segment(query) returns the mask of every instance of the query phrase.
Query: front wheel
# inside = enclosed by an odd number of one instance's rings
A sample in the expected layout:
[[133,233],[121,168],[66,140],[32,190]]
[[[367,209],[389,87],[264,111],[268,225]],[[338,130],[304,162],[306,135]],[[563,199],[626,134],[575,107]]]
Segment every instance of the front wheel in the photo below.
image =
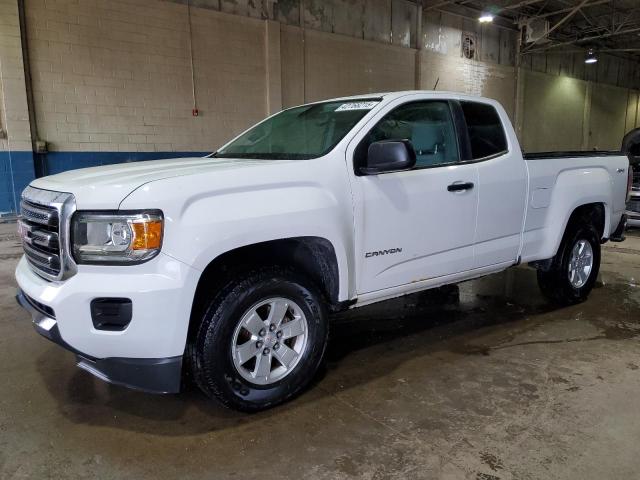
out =
[[262,410],[284,402],[302,391],[312,380],[322,361],[328,333],[326,313],[319,293],[307,279],[294,272],[278,267],[269,267],[250,273],[231,283],[213,298],[190,349],[191,362],[194,380],[206,394],[217,399],[227,407],[249,412]]
[[574,224],[569,226],[558,251],[552,262],[551,268],[547,271],[538,270],[537,275],[539,285],[543,294],[553,302],[560,305],[569,305],[578,303],[586,300],[596,281],[599,270],[601,253],[599,237],[594,227],[588,224],[578,225]]

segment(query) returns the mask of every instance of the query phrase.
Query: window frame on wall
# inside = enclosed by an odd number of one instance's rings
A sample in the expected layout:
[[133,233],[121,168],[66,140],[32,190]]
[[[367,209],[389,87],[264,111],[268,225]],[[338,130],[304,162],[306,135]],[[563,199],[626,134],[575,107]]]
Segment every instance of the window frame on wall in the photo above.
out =
[[[466,124],[463,117],[461,108],[455,108],[454,101],[447,99],[431,98],[408,101],[396,106],[387,113],[371,127],[367,130],[366,134],[360,140],[354,150],[353,157],[353,165],[355,174],[360,176],[359,169],[365,163],[369,144],[368,139],[369,134],[397,110],[413,104],[436,103],[446,104],[448,108],[449,117],[456,143],[457,153],[457,160],[450,162],[431,165],[418,165],[407,171],[411,171],[438,168],[447,167],[460,164],[465,163],[465,159],[469,154],[468,145],[461,142],[461,132],[466,130]],[[388,140],[408,140],[404,138],[389,138]],[[381,172],[380,174],[395,173],[393,172]]]

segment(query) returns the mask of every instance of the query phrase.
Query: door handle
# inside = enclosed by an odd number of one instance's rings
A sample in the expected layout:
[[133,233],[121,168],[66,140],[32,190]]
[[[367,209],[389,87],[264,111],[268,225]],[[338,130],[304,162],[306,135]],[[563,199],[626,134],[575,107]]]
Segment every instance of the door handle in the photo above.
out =
[[464,191],[468,190],[473,189],[475,183],[471,182],[461,182],[459,183],[453,183],[449,185],[448,184],[447,190],[450,192]]

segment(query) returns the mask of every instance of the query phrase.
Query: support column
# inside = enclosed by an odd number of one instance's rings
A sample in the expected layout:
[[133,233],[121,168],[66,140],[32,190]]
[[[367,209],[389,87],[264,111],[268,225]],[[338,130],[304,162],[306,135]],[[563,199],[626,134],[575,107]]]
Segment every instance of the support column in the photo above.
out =
[[583,135],[581,147],[582,150],[590,150],[590,137],[591,135],[590,128],[591,106],[592,100],[593,82],[587,81],[585,100],[584,108],[583,113]]
[[513,122],[515,131],[521,146],[523,142],[523,138],[522,134],[524,121],[523,117],[523,113],[525,89],[525,72],[522,66],[522,57],[521,53],[522,45],[522,33],[520,30],[516,45],[515,68],[515,94],[514,117]]
[[282,86],[281,63],[280,40],[280,23],[272,20],[265,20],[265,47],[266,83],[266,113],[270,115],[282,110]]
[[523,138],[522,134],[524,121],[523,116],[524,100],[525,84],[526,80],[525,71],[522,66],[516,66],[515,69],[516,78],[515,99],[514,125],[517,137],[522,144]]
[[422,4],[422,0],[418,0],[416,7],[416,49],[414,65],[415,71],[415,80],[414,85],[417,90],[422,89],[422,72],[421,65],[423,42],[423,30],[422,19],[423,13]]
[[16,213],[20,194],[25,187],[35,178],[31,131],[25,79],[18,5],[18,0],[0,0],[0,213]]

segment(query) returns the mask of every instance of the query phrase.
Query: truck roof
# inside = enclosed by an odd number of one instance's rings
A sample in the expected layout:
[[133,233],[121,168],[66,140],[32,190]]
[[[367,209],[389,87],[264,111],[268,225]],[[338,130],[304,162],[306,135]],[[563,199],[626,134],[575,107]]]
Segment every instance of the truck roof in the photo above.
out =
[[[347,96],[321,100],[321,102],[332,101],[341,101],[367,99],[378,98],[383,98],[386,100],[390,100],[411,94],[432,94],[438,96],[444,96],[450,98],[454,98],[492,101],[491,99],[484,97],[458,92],[439,90],[406,90],[404,91],[380,92]],[[318,102],[310,102],[314,104]]]

